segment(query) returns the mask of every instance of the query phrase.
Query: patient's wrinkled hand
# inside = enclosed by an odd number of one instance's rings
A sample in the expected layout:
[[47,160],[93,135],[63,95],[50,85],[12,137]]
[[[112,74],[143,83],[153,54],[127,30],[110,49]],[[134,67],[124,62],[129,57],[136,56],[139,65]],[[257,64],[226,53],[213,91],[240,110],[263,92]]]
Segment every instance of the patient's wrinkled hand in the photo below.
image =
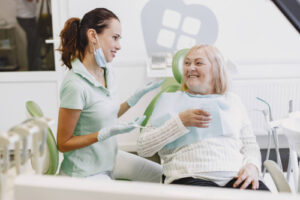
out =
[[236,181],[233,185],[233,187],[237,187],[242,183],[243,183],[240,189],[244,189],[248,187],[251,183],[252,185],[251,189],[256,190],[258,187],[259,189],[259,179],[258,181],[259,176],[259,172],[257,168],[254,164],[248,163],[250,164],[246,164],[239,172],[237,177],[236,175],[237,180]]
[[192,109],[184,111],[180,113],[179,112],[179,117],[184,125],[184,126],[189,127],[189,126],[201,128],[208,128],[211,120],[210,114],[200,109]]

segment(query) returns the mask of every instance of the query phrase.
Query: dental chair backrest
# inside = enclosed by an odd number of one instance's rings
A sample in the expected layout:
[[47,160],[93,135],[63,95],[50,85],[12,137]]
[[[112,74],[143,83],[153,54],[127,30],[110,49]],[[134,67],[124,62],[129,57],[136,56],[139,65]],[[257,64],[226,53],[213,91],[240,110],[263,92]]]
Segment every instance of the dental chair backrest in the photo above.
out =
[[154,97],[146,109],[144,113],[144,114],[146,117],[142,124],[142,126],[145,126],[148,122],[151,116],[155,106],[156,102],[162,93],[167,92],[176,92],[180,87],[181,82],[183,73],[183,68],[184,58],[189,49],[181,49],[173,56],[172,63],[172,70],[174,78],[169,78],[163,83],[161,91]]
[[[55,175],[58,168],[59,161],[59,157],[58,150],[55,138],[50,128],[48,128],[47,139],[47,149],[43,163],[42,162],[43,166],[42,173],[48,175]],[[43,117],[43,113],[40,107],[35,102],[31,101],[27,101],[26,104],[26,108],[28,112],[31,117],[38,118]]]

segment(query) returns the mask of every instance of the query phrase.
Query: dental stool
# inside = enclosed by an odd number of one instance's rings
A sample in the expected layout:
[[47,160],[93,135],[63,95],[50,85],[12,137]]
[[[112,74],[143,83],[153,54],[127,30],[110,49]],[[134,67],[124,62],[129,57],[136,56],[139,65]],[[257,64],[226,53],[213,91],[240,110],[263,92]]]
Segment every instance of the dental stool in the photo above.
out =
[[[58,150],[55,138],[50,128],[48,128],[47,139],[47,150],[43,159],[42,173],[45,175],[55,175],[58,168],[59,161],[59,157]],[[31,101],[27,101],[26,104],[26,108],[29,115],[34,118],[38,118],[43,117],[43,113],[41,109],[35,102]]]

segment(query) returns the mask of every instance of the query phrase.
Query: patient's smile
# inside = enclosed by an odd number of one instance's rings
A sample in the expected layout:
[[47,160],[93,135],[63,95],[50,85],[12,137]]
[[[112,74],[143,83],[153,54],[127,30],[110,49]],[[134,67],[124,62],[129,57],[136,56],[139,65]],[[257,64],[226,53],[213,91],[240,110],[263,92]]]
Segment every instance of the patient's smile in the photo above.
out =
[[188,78],[199,78],[199,75],[188,75]]

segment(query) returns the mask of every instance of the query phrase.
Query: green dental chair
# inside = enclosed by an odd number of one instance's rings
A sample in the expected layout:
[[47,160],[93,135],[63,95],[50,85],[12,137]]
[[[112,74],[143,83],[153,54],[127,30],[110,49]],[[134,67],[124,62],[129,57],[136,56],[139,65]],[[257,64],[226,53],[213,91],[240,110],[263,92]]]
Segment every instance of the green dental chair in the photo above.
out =
[[[59,160],[59,156],[55,138],[50,128],[48,128],[47,141],[47,149],[45,155],[43,159],[43,164],[42,173],[45,175],[55,175],[58,168]],[[35,102],[31,101],[27,101],[26,103],[26,107],[27,111],[31,117],[40,118],[38,117],[43,117],[43,113],[40,107]]]
[[151,116],[155,106],[156,102],[162,93],[167,92],[176,92],[180,87],[180,85],[183,73],[183,66],[184,58],[189,49],[181,49],[183,50],[179,50],[173,57],[172,64],[172,70],[174,77],[175,78],[167,78],[166,80],[161,87],[162,87],[161,91],[155,96],[146,109],[144,113],[144,116],[146,116],[145,120],[143,121],[142,126],[146,126]]
[[[172,70],[174,77],[175,78],[167,78],[167,80],[163,83],[161,91],[155,96],[146,109],[144,113],[146,117],[143,123],[142,122],[142,126],[146,126],[151,116],[155,106],[156,102],[162,93],[167,92],[176,92],[180,87],[180,85],[183,73],[183,64],[184,64],[183,60],[185,56],[189,49],[182,49],[177,52],[173,57],[172,64]],[[283,174],[281,170],[275,162],[270,160],[264,161],[264,165],[270,174],[278,192],[284,192],[291,193],[291,189]],[[153,161],[160,163],[160,159],[157,153],[152,157],[150,159]],[[231,62],[226,64],[232,65],[236,65],[230,60],[228,61]],[[236,66],[233,67],[236,68]]]

